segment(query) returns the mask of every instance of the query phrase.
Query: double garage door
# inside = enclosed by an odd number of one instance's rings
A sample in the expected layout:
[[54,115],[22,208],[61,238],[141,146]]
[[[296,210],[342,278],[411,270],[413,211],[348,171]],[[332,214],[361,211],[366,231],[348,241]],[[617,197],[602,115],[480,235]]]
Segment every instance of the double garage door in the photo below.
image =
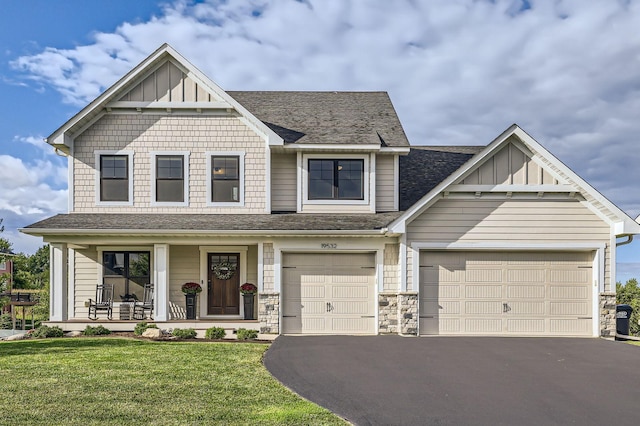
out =
[[375,258],[374,254],[358,253],[351,254],[343,253],[328,254],[318,253],[287,253],[283,255],[282,280],[283,308],[282,328],[284,334],[372,334],[376,333],[375,314]]
[[420,255],[420,334],[511,335],[549,335],[588,336],[592,334],[592,252],[438,252],[424,251]]

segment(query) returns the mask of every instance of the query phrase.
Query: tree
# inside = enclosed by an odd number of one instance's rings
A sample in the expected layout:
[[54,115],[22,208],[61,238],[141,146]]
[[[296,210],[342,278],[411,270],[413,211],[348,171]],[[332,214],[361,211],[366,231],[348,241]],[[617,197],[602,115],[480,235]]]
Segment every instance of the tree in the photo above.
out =
[[629,279],[623,286],[620,282],[616,282],[616,302],[619,304],[625,304],[629,305],[634,309],[630,319],[630,334],[636,335],[640,335],[640,287],[636,278]]

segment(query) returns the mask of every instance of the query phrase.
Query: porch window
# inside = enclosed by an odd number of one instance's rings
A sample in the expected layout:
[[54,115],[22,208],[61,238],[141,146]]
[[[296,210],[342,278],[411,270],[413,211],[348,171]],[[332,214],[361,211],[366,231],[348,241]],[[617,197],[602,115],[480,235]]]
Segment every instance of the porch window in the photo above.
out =
[[360,159],[308,159],[309,176],[308,181],[308,195],[310,200],[364,200],[364,160]]
[[129,201],[129,155],[100,155],[100,201],[107,202],[125,202]]
[[150,283],[150,252],[105,251],[103,254],[103,277],[105,283],[112,283],[114,286],[114,300],[143,300],[144,292],[144,285]]

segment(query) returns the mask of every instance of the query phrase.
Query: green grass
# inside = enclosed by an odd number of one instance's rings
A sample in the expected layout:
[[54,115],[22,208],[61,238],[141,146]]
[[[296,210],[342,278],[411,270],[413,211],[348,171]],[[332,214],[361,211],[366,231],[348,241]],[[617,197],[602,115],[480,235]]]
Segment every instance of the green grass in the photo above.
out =
[[640,342],[638,341],[627,341],[627,343],[634,345],[640,346]]
[[0,343],[0,425],[50,425],[54,424],[77,425],[138,425],[279,424],[301,425],[310,424],[346,424],[342,420],[326,410],[295,395],[277,382],[262,365],[262,357],[268,346],[261,344],[183,342],[154,342],[121,338],[63,338]]

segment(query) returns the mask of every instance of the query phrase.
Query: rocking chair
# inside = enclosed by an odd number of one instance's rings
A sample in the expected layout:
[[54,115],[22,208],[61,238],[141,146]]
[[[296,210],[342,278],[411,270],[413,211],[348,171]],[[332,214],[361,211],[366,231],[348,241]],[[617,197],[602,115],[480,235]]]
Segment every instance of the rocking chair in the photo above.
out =
[[154,298],[154,285],[150,283],[144,285],[143,302],[134,302],[134,311],[133,315],[134,319],[139,320],[145,319],[145,314],[148,310],[149,314],[149,318],[153,320]]
[[97,320],[97,311],[107,311],[107,317],[110,321],[112,319],[113,305],[113,293],[114,291],[113,284],[103,284],[97,286],[95,300],[89,299],[89,310],[88,317],[92,320]]

